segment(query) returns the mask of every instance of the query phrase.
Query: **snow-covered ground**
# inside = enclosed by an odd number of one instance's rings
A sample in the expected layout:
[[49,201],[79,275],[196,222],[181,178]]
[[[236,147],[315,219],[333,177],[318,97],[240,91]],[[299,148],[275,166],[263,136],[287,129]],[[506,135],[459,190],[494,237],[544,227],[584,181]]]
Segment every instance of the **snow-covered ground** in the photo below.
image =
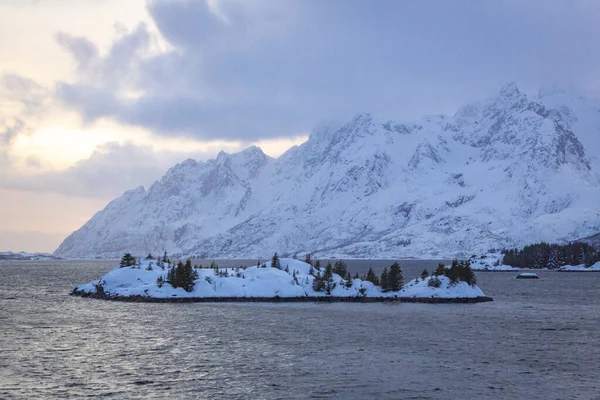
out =
[[470,261],[470,265],[473,270],[494,271],[516,271],[521,269],[506,265],[502,265],[503,254],[499,253],[487,253],[480,256],[471,257],[469,261]]
[[[167,271],[157,266],[156,261],[143,259],[139,267],[115,267],[98,280],[77,286],[75,291],[81,293],[97,293],[96,285],[102,285],[105,294],[111,296],[146,296],[156,298],[224,298],[237,297],[241,298],[302,297],[316,297],[327,296],[326,292],[315,292],[312,287],[314,277],[309,273],[311,265],[295,259],[280,259],[281,269],[272,268],[269,261],[265,267],[232,268],[220,269],[222,275],[225,270],[229,276],[219,276],[214,269],[206,268],[195,269],[199,275],[192,292],[187,292],[181,288],[174,289],[171,285],[166,283],[159,287],[156,280],[161,276],[166,277]],[[486,297],[478,286],[469,286],[465,281],[452,285],[447,277],[440,275],[441,286],[437,288],[427,286],[430,278],[410,280],[399,292],[382,292],[380,287],[360,279],[353,280],[352,285],[347,288],[346,281],[337,274],[333,274],[333,281],[336,285],[331,292],[331,297],[391,297],[414,298],[467,298]]]
[[559,271],[572,272],[600,272],[600,262],[596,262],[596,263],[589,267],[587,267],[583,264],[575,266],[570,265],[561,267],[557,270]]

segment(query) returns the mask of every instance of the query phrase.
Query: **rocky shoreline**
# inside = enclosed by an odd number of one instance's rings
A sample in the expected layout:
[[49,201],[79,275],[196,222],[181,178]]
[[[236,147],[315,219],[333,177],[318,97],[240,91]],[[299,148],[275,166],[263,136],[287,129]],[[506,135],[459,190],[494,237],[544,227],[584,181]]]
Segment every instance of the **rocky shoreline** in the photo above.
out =
[[320,302],[333,303],[331,302],[365,303],[391,302],[410,303],[445,304],[451,303],[470,304],[494,301],[491,297],[484,296],[468,298],[436,298],[414,297],[339,297],[321,296],[299,297],[185,297],[158,298],[147,296],[125,296],[91,293],[75,290],[70,295],[79,297],[113,301],[132,302],[159,303],[240,303],[248,302],[267,303],[297,303]]

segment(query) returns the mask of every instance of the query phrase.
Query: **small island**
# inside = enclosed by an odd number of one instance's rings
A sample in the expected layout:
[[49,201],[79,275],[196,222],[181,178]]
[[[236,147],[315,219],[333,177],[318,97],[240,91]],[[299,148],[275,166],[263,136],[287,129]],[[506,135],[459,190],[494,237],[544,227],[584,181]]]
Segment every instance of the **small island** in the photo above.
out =
[[125,301],[168,302],[259,302],[312,302],[316,301],[367,302],[390,301],[436,303],[473,303],[491,301],[476,284],[475,276],[468,263],[455,261],[449,266],[440,265],[431,275],[426,269],[419,277],[404,284],[400,266],[397,262],[385,269],[379,277],[371,270],[363,277],[349,275],[345,261],[340,260],[322,267],[320,261],[312,262],[309,256],[303,261],[287,258],[279,258],[276,252],[271,261],[251,267],[221,268],[215,264],[208,266],[192,266],[192,260],[172,262],[166,256],[155,260],[150,254],[147,258],[137,259],[129,254],[124,255],[120,265],[116,266],[99,279],[77,286],[71,294],[83,297]]
[[539,279],[539,277],[537,274],[533,273],[521,273],[517,275],[515,279]]

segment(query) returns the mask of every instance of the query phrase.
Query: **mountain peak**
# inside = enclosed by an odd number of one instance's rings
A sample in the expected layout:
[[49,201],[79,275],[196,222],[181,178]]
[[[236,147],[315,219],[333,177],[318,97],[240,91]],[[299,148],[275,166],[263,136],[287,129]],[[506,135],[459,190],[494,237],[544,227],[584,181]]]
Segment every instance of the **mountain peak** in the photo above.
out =
[[516,97],[520,96],[521,94],[520,90],[519,90],[517,85],[516,82],[511,82],[506,84],[501,88],[500,92],[501,96],[509,98]]
[[239,154],[250,157],[267,157],[266,155],[261,148],[255,145],[249,146],[251,147],[246,148],[239,152]]

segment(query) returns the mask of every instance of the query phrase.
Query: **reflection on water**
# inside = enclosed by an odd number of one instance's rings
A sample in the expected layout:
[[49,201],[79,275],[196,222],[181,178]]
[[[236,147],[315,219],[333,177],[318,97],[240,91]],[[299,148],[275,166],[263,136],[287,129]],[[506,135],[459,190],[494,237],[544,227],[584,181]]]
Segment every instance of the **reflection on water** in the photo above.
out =
[[[110,262],[17,262],[0,264],[0,398],[75,398],[109,396],[115,398],[330,399],[473,399],[535,399],[598,398],[600,354],[597,337],[600,326],[600,274],[540,272],[540,281],[514,280],[514,273],[477,273],[481,288],[497,301],[472,305],[384,304],[201,304],[155,304],[107,302],[66,296],[75,284],[95,279],[108,269]],[[406,278],[417,276],[423,265],[405,267]]]

